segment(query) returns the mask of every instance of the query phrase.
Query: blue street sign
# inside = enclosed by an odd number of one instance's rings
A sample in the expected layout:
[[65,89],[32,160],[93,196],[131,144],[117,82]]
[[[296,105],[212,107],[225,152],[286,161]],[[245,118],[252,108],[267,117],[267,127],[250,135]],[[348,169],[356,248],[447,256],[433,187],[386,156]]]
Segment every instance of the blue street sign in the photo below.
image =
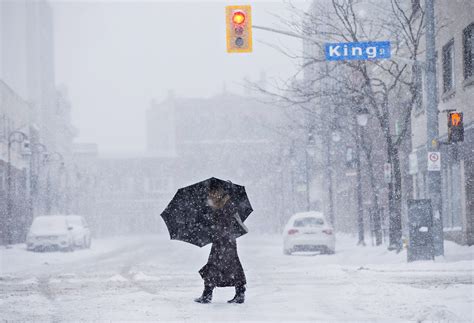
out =
[[391,56],[391,46],[389,41],[383,41],[377,42],[363,42],[341,43],[325,43],[325,50],[326,60],[330,61],[347,60],[368,60],[389,59]]

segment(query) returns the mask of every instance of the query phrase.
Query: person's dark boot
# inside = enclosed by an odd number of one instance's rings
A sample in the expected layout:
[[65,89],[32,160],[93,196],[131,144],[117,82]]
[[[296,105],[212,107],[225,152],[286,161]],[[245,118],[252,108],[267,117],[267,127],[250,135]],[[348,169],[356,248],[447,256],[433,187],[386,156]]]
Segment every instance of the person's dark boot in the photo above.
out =
[[194,301],[200,303],[207,304],[205,303],[210,303],[212,300],[213,287],[209,286],[205,286],[204,290],[201,296],[200,297],[195,299]]
[[237,286],[235,287],[236,293],[233,299],[228,301],[228,303],[233,303],[240,304],[244,303],[245,299],[245,293],[246,289],[245,285],[240,285],[242,286]]

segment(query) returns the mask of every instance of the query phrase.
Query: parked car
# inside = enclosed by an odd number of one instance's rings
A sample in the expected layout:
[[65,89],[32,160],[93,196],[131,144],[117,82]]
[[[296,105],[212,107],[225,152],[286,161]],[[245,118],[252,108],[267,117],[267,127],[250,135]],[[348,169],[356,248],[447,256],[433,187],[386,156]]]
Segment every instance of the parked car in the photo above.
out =
[[57,215],[48,215],[46,216],[39,216],[34,219],[27,235],[27,250],[33,250],[58,249],[64,251],[74,251],[74,244],[71,225],[69,226],[65,216]]
[[68,225],[72,228],[71,232],[72,232],[74,244],[78,247],[85,248],[90,248],[91,244],[91,234],[87,224],[83,216],[76,215],[67,215],[66,217]]
[[332,254],[335,252],[335,237],[333,229],[326,220],[323,214],[324,213],[311,211],[307,212],[297,213],[292,216],[285,227],[283,234],[284,241],[283,252],[288,255],[296,251],[320,251],[321,253]]

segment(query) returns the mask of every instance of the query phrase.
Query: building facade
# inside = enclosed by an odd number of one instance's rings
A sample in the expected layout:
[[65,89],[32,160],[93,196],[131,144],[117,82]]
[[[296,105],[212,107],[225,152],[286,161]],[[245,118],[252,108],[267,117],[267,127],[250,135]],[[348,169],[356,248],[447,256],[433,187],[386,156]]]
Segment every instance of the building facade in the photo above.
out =
[[[19,225],[18,241],[24,238],[28,226],[35,215],[66,210],[65,194],[70,168],[72,141],[77,132],[71,124],[70,111],[71,107],[68,101],[66,92],[56,90],[54,65],[53,10],[46,0],[32,1],[26,0],[0,1],[0,90],[1,94],[0,111],[0,174],[8,173],[8,153],[5,149],[11,141],[11,173],[10,188],[18,181],[24,182],[24,194],[17,198],[23,202],[13,208],[20,214],[13,216],[13,211],[7,211],[14,222]],[[19,191],[11,189],[3,200],[12,201]],[[20,159],[18,155],[19,147],[26,148]],[[3,178],[9,177],[3,174]]]
[[[445,238],[464,244],[472,245],[474,241],[473,223],[474,211],[474,107],[472,103],[474,98],[474,6],[473,1],[435,1],[436,28],[440,30],[436,34],[438,105],[439,141],[441,156],[442,202],[442,216]],[[423,104],[412,113],[412,140],[411,167],[410,171],[413,178],[413,198],[417,199],[428,198],[427,181],[426,120],[425,105]],[[463,143],[447,144],[447,116],[449,111],[458,111],[463,113],[465,130]]]

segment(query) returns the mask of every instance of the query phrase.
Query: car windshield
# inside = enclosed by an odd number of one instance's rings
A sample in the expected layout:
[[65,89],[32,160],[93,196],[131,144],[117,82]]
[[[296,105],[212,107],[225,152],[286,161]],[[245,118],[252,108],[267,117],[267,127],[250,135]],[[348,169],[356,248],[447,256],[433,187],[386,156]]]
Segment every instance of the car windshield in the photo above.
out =
[[296,219],[294,222],[294,227],[315,227],[324,225],[324,220],[320,218],[308,217],[304,218]]
[[34,220],[30,230],[31,233],[36,234],[44,234],[61,233],[67,231],[66,223],[64,218],[51,216],[52,217],[39,217]]

